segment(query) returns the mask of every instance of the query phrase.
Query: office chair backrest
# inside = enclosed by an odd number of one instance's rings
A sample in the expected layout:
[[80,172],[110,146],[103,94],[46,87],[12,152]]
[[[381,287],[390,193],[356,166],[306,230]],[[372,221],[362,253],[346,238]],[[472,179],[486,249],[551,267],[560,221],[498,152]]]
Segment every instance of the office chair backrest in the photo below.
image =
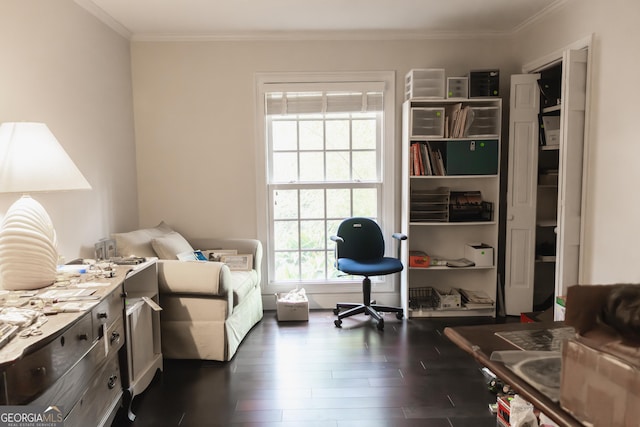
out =
[[347,258],[357,260],[368,260],[380,258],[384,256],[384,239],[380,228],[376,222],[367,218],[354,217],[345,220],[340,224],[337,235],[343,239],[343,243],[338,244],[337,249],[337,258]]

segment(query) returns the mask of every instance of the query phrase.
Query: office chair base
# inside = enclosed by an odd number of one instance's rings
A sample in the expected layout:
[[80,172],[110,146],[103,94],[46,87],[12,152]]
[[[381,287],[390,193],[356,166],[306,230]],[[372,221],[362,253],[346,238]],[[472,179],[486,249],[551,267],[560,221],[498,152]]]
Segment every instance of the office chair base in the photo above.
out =
[[[377,320],[377,327],[380,331],[384,329],[384,320],[380,313],[387,312],[392,312],[396,314],[396,318],[400,321],[403,317],[403,311],[401,308],[375,304],[338,303],[333,311],[339,317],[334,321],[335,327],[341,327],[342,323],[342,319],[358,314],[363,314],[371,316],[371,318]],[[340,314],[340,309],[348,309],[345,311]]]

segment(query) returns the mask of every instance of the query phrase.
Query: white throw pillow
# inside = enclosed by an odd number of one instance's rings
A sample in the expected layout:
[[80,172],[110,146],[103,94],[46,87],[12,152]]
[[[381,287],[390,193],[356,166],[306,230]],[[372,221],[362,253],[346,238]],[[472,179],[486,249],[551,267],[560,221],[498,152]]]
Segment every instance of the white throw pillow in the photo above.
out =
[[174,231],[163,221],[157,226],[152,228],[142,229],[124,233],[114,233],[111,235],[116,243],[117,256],[126,257],[132,256],[145,257],[153,257],[157,256],[150,242],[155,238],[160,237]]
[[178,259],[178,254],[186,252],[193,252],[194,250],[192,247],[182,235],[174,231],[163,236],[152,239],[151,244],[155,252],[160,259]]

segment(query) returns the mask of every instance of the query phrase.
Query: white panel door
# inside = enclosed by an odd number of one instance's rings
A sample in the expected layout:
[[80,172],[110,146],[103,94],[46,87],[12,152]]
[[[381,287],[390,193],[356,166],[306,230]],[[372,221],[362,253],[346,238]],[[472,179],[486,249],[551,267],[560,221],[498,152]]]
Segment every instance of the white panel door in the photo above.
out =
[[505,275],[505,310],[507,315],[519,315],[533,310],[535,246],[536,198],[538,151],[538,118],[540,98],[538,84],[539,74],[511,75],[511,80],[508,169]]
[[579,283],[582,192],[585,119],[587,84],[587,68],[588,50],[570,50],[565,52],[563,59],[563,72],[560,149],[559,158],[558,219],[556,258],[556,284],[555,295],[566,295],[567,287]]

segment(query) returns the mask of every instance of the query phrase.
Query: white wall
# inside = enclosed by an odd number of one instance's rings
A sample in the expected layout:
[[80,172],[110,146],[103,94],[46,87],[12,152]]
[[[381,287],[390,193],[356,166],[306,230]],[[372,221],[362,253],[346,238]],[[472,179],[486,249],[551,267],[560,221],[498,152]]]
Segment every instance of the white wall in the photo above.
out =
[[[1,0],[0,5],[0,50],[2,57],[0,68],[0,122],[15,121],[36,121],[46,123],[92,186],[93,190],[62,193],[34,194],[50,214],[58,235],[60,252],[67,260],[81,256],[93,256],[93,243],[111,232],[136,228],[138,219],[129,41],[118,35],[71,0]],[[20,195],[0,195],[0,219],[8,208]]]
[[640,45],[640,27],[638,23],[640,4],[637,0],[570,0],[561,8],[526,32],[518,35],[516,53],[518,62],[525,64],[570,44],[574,41],[594,33],[594,45],[592,51],[591,113],[590,118],[586,208],[583,214],[585,219],[584,272],[583,282],[593,284],[603,283],[640,282],[640,251],[637,246],[640,235],[640,198],[637,194],[637,185],[640,180],[640,135],[639,131],[640,109],[640,85],[638,81],[640,57],[637,53]]
[[[259,72],[316,71],[362,71],[391,70],[396,72],[396,145],[400,145],[400,114],[404,93],[404,76],[411,68],[444,67],[450,75],[465,75],[470,68],[500,68],[507,75],[516,69],[515,64],[505,52],[508,42],[495,40],[413,40],[409,41],[308,41],[140,42],[132,42],[132,60],[141,225],[150,226],[164,220],[187,236],[257,237],[256,198],[255,152],[263,148],[256,144],[254,84],[254,74]],[[396,157],[398,164],[401,157],[398,150]]]

